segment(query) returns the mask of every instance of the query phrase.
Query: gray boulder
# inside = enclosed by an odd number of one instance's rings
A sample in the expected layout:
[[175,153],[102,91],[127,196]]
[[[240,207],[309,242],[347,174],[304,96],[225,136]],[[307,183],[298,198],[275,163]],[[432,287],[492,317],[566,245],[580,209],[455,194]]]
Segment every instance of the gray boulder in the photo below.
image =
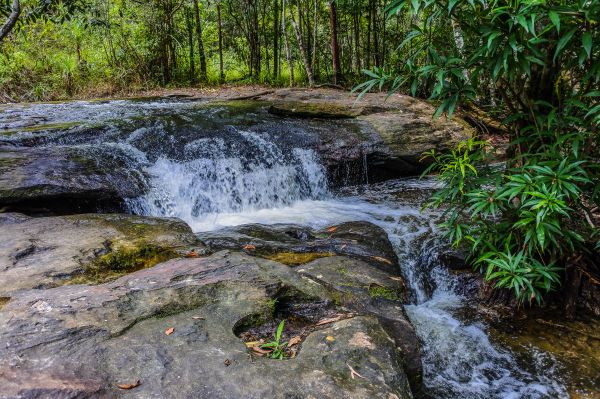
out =
[[[332,266],[314,264],[300,273],[280,263],[233,252],[224,251],[205,258],[176,259],[122,277],[112,282],[94,286],[80,285],[17,292],[0,310],[0,398],[124,397],[129,398],[364,398],[400,399],[412,398],[404,366],[412,361],[398,344],[398,333],[390,335],[390,329],[375,312],[353,306],[346,294],[320,280],[319,274],[330,275]],[[305,319],[300,309],[329,310],[346,316],[315,326],[299,345],[295,358],[279,360],[255,356],[238,336],[240,330],[278,318],[287,320],[291,329]],[[328,261],[347,268],[349,275],[361,275],[370,266],[360,261],[343,258]],[[388,317],[397,319],[407,335],[416,340],[399,304],[387,309]],[[131,389],[121,389],[117,385],[130,385]],[[396,297],[382,300],[396,301]]]

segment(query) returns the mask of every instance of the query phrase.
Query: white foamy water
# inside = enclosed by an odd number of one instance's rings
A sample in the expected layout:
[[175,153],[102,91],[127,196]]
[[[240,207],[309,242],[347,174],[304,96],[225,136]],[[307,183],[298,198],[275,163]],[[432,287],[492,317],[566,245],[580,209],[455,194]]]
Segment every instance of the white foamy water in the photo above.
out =
[[[405,180],[370,186],[361,191],[337,195],[329,190],[325,169],[312,149],[280,148],[265,136],[239,129],[233,129],[226,135],[200,138],[187,143],[179,160],[162,156],[151,162],[144,163],[150,189],[146,195],[128,202],[132,211],[139,214],[178,217],[184,220],[197,232],[215,230],[224,227],[253,223],[269,224],[292,223],[319,228],[347,221],[361,220],[373,222],[385,229],[399,257],[401,269],[412,290],[413,303],[406,306],[406,310],[423,344],[424,381],[426,398],[486,399],[525,398],[536,399],[568,397],[565,389],[557,380],[554,369],[522,368],[511,353],[490,341],[483,323],[464,320],[459,311],[470,307],[466,300],[455,292],[455,279],[438,264],[438,253],[443,247],[435,227],[436,214],[421,214],[418,194],[436,187],[432,181]],[[416,198],[403,199],[401,193],[415,192]],[[132,141],[141,132],[134,132]]]

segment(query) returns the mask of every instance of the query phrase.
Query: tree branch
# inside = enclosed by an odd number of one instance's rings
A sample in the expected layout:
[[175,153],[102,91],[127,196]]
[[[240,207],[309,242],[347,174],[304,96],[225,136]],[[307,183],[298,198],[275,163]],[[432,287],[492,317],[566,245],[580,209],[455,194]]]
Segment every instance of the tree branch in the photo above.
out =
[[16,24],[21,11],[21,8],[19,0],[13,0],[12,9],[10,14],[6,22],[0,29],[0,42],[10,33]]

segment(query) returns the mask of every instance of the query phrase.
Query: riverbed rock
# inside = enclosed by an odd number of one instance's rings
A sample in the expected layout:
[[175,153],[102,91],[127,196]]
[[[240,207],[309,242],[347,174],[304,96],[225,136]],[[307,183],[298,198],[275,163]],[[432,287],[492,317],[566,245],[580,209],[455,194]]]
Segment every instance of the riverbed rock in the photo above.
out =
[[[342,136],[338,133],[333,137],[324,136],[319,149],[323,157],[333,162],[337,159],[347,162],[362,161],[353,151],[340,158],[339,153],[340,146],[335,143],[355,142],[354,147],[360,150],[360,155],[368,159],[369,167],[377,169],[381,177],[415,175],[421,173],[429,164],[421,159],[423,153],[432,149],[443,152],[454,148],[460,141],[465,140],[474,134],[475,130],[459,117],[451,119],[445,117],[433,118],[435,107],[427,102],[404,95],[396,94],[389,96],[383,93],[368,93],[359,99],[343,91],[333,90],[282,89],[261,97],[273,101],[269,112],[279,115],[308,118],[334,119],[343,118],[355,118],[362,126],[357,133],[349,129]],[[328,155],[330,151],[337,152],[337,157]]]
[[340,255],[361,259],[389,273],[397,274],[399,270],[397,257],[385,231],[381,228],[369,222],[361,221],[348,222],[318,230],[303,226],[287,224],[264,225],[258,224],[241,225],[212,232],[205,232],[198,235],[205,244],[214,250],[223,249],[245,249],[248,253],[263,257],[293,266],[304,264],[318,258]]
[[[352,306],[341,299],[343,293],[319,280],[308,269],[304,275],[283,264],[235,252],[223,251],[207,257],[176,259],[126,275],[112,282],[99,285],[72,285],[43,290],[27,290],[16,293],[0,310],[0,397],[45,398],[79,397],[170,398],[400,398],[412,398],[403,364],[407,363],[405,355],[378,315]],[[318,326],[304,339],[294,359],[276,360],[253,355],[233,331],[240,329],[240,323],[262,323],[276,317],[279,308],[285,307],[289,320],[303,318],[293,312],[304,303],[319,307],[326,306],[349,316]],[[345,262],[350,275],[357,275],[367,266],[364,262],[330,258],[331,264]],[[403,318],[402,310],[389,307],[390,317]],[[127,390],[118,388],[117,383],[135,386]],[[329,266],[314,264],[315,269],[330,270]],[[406,321],[404,327],[410,335],[413,328]]]
[[117,214],[90,214],[67,216],[34,218],[15,213],[0,213],[0,296],[9,297],[16,291],[21,289],[42,288],[77,282],[100,282],[115,278],[125,273],[149,266],[186,253],[194,249],[198,255],[206,250],[192,232],[188,225],[179,219],[156,218]]
[[0,147],[0,208],[15,210],[25,210],[29,213],[70,213],[102,209],[111,210],[123,209],[123,199],[141,196],[144,191],[144,179],[140,172],[127,166],[126,155],[117,148],[107,149],[108,153],[87,152],[75,147],[57,146],[53,147]]

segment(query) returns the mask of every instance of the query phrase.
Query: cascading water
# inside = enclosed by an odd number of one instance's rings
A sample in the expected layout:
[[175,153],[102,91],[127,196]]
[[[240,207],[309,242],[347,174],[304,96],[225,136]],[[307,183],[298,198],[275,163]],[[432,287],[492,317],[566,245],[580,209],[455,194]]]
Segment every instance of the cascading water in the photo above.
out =
[[130,210],[135,213],[156,216],[175,216],[183,219],[196,231],[213,230],[220,227],[250,223],[292,223],[320,227],[353,220],[371,221],[385,229],[399,257],[402,270],[412,290],[412,302],[405,309],[423,343],[425,398],[487,399],[492,398],[560,398],[568,396],[560,380],[556,364],[549,355],[538,351],[528,361],[527,368],[511,353],[492,342],[485,323],[465,316],[472,308],[464,297],[458,294],[455,278],[439,264],[439,253],[444,247],[437,234],[435,224],[437,215],[419,212],[422,201],[436,185],[432,180],[401,180],[342,189],[335,193],[328,187],[326,170],[310,146],[311,128],[326,129],[330,126],[309,126],[306,122],[274,120],[265,112],[257,112],[256,108],[235,114],[223,107],[204,108],[191,102],[115,102],[106,103],[73,103],[65,105],[51,104],[27,107],[0,116],[9,129],[21,129],[20,121],[41,119],[51,124],[88,120],[101,121],[103,126],[79,125],[49,132],[44,130],[26,131],[4,136],[0,142],[9,145],[65,146],[90,156],[105,168],[125,168],[143,180],[149,189],[144,196],[129,200]]
[[187,160],[179,161],[161,157],[146,170],[150,176],[150,189],[147,195],[128,202],[133,213],[178,217],[188,222],[196,232],[221,226],[220,216],[245,212],[250,213],[265,209],[287,207],[298,201],[310,199],[324,199],[328,194],[326,174],[313,150],[297,148],[285,150],[254,132],[231,129],[229,138],[233,141],[228,143],[221,137],[196,140],[184,146]]
[[465,299],[455,292],[455,280],[438,263],[438,252],[444,247],[436,234],[435,214],[421,214],[419,200],[399,201],[393,194],[434,188],[435,182],[407,180],[366,186],[354,192],[330,194],[325,172],[313,151],[297,148],[283,149],[263,136],[243,130],[231,130],[229,138],[233,144],[222,137],[197,140],[185,146],[185,160],[179,161],[160,157],[148,169],[151,189],[147,195],[130,203],[135,212],[151,215],[180,217],[188,222],[195,231],[211,230],[216,228],[247,223],[296,223],[320,227],[349,220],[368,220],[385,229],[397,252],[405,275],[413,292],[414,303],[406,306],[406,311],[423,343],[424,363],[424,397],[473,399],[502,398],[554,398],[567,396],[563,386],[552,378],[556,374],[552,368],[535,372],[522,370],[510,353],[492,344],[485,331],[485,325],[475,322],[463,322],[457,314],[468,306]]

